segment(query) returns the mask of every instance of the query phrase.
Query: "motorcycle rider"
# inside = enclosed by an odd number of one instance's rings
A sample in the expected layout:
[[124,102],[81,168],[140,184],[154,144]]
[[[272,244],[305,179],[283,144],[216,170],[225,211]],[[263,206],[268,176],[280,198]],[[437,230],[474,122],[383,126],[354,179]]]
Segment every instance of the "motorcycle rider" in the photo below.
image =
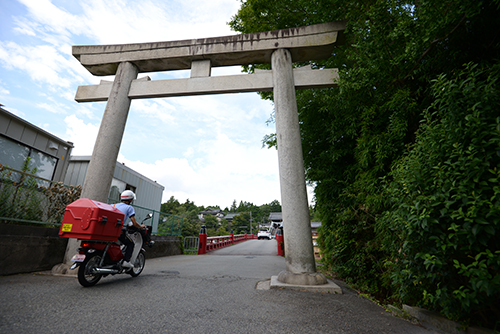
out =
[[[137,228],[145,228],[144,224],[140,224],[136,221],[135,216],[135,209],[131,205],[136,198],[135,194],[130,190],[126,190],[121,193],[121,203],[115,204],[115,207],[125,214],[124,222],[126,222],[129,217],[130,219],[128,226],[134,226]],[[126,230],[118,239],[126,246],[126,250],[124,256],[124,260],[122,266],[126,268],[133,268],[133,264],[130,261],[134,248],[134,241]]]

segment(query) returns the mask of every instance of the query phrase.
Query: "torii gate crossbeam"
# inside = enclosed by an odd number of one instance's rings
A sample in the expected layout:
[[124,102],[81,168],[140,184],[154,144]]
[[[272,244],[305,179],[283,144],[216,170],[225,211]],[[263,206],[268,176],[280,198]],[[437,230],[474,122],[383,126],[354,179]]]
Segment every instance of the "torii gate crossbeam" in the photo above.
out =
[[[345,27],[345,21],[265,32],[212,38],[168,42],[91,46],[73,46],[73,55],[94,75],[115,75],[114,82],[102,82],[98,85],[84,86],[79,87],[75,99],[79,102],[108,101],[106,107],[82,191],[82,197],[106,202],[123,134],[131,100],[143,98],[266,91],[273,90],[274,96],[283,223],[287,271],[280,273],[277,279],[283,283],[306,285],[318,285],[327,283],[327,279],[316,271],[311,232],[299,125],[295,92],[295,88],[317,88],[334,86],[339,74],[334,69],[313,70],[309,68],[293,69],[293,62],[324,59],[331,55],[334,47],[340,43]],[[254,64],[271,62],[272,70],[243,75],[211,77],[211,67]],[[191,69],[191,78],[151,81],[149,77],[137,79],[138,73],[173,70]],[[65,261],[66,265],[78,245],[69,241]]]

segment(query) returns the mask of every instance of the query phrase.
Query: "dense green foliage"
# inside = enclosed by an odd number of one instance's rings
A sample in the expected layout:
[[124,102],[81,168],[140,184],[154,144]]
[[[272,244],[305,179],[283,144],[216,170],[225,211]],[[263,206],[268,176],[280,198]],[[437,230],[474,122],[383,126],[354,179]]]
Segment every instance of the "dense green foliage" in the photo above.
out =
[[[204,221],[200,220],[200,213],[209,208],[207,207],[197,206],[188,199],[182,204],[172,196],[169,200],[161,205],[161,212],[181,217],[183,218],[182,236],[198,236],[202,225],[206,226],[208,236],[213,236],[228,235],[232,232],[236,234],[250,233],[250,224],[252,224],[252,232],[256,235],[258,228],[258,224],[266,222],[270,212],[281,212],[281,206],[279,201],[275,200],[270,203],[258,206],[242,200],[237,207],[235,200],[230,208],[226,208],[222,211],[226,214],[229,212],[240,213],[240,215],[235,216],[231,224],[225,219],[218,220],[215,216],[208,215],[204,217]],[[219,205],[209,206],[214,209],[220,209]]]
[[[408,301],[421,302],[424,306],[441,310],[452,319],[459,319],[469,314],[486,323],[491,319],[498,319],[499,313],[492,308],[498,306],[500,287],[500,239],[497,234],[500,230],[500,111],[500,64],[491,69],[483,71],[475,66],[468,66],[465,71],[450,79],[440,76],[433,85],[434,103],[424,113],[425,121],[410,152],[393,169],[394,180],[389,187],[394,207],[379,222],[383,235],[392,237],[384,245],[391,245],[392,258],[385,263],[392,268],[392,278],[400,290],[401,298]],[[394,235],[400,241],[394,243]]]
[[[280,1],[246,0],[229,24],[234,30],[246,33],[286,28],[347,19],[345,44],[337,46],[329,60],[311,62],[312,66],[339,68],[340,79],[337,88],[296,91],[307,180],[315,185],[316,210],[323,222],[319,240],[326,264],[341,278],[382,300],[423,306],[457,320],[493,327],[500,314],[494,300],[500,300],[498,238],[500,209],[498,202],[499,136],[496,119],[500,114],[496,65],[500,57],[500,2],[467,0],[413,1],[284,0]],[[275,144],[271,135],[264,139],[271,145]],[[258,65],[253,65],[246,68],[250,72]],[[272,98],[272,94],[261,94],[265,98]]]

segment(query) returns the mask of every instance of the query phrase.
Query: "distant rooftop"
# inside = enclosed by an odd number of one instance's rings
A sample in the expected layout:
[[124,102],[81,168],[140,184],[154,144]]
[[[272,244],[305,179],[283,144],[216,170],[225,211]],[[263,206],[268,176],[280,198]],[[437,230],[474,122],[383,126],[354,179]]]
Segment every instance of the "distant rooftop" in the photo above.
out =
[[223,212],[219,209],[211,208],[207,208],[206,210],[199,212],[202,214],[210,214],[214,215],[222,213]]
[[236,216],[242,214],[238,212],[233,213],[235,212],[230,212],[226,214],[224,218],[227,220],[231,220]]
[[271,221],[276,222],[281,222],[282,220],[282,212],[271,212],[268,219]]
[[316,229],[319,227],[321,227],[321,222],[311,222],[311,228]]

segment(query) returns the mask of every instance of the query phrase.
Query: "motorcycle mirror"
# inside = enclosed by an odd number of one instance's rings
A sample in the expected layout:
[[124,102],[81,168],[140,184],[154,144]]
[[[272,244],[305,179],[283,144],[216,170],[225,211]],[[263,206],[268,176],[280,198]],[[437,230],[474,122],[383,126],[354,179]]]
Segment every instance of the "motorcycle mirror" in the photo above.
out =
[[150,213],[146,215],[146,216],[142,221],[142,223],[146,221],[147,220],[152,218],[152,214]]

